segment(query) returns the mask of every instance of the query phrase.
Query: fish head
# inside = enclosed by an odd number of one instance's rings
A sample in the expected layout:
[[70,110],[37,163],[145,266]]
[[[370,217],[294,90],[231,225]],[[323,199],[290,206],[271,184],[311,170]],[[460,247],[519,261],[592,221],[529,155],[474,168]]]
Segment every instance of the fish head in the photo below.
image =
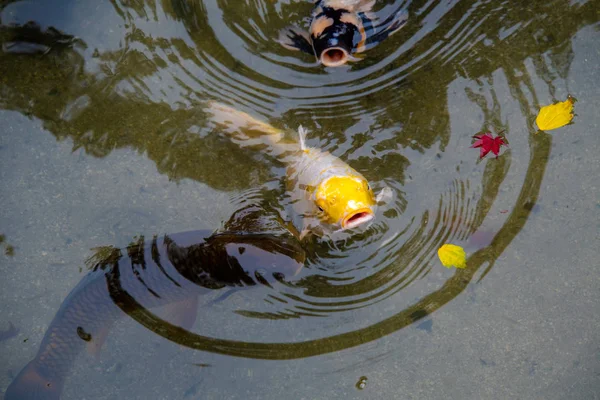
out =
[[270,276],[278,275],[289,279],[300,272],[306,262],[306,254],[299,241],[294,237],[288,237],[265,235],[237,235],[224,237],[221,261],[224,260],[226,265],[221,270],[238,271],[242,274],[257,278],[257,273],[262,275],[264,279],[270,280]]
[[353,52],[356,35],[359,38],[357,42],[364,42],[365,35],[361,20],[357,14],[341,8],[327,7],[320,7],[319,11],[312,20],[309,30],[314,51],[316,56],[323,65],[333,67],[344,65],[348,60],[352,59],[351,53]]
[[361,53],[381,42],[401,29],[408,22],[408,11],[404,9],[399,9],[381,21],[371,10],[375,4],[375,0],[315,0],[310,27],[308,33],[296,26],[287,27],[281,31],[278,40],[281,45],[290,50],[299,50],[306,53],[315,55],[320,63],[329,67],[335,67],[343,65],[350,61],[358,61],[362,59],[355,54]]
[[265,276],[274,275],[282,275],[288,278],[297,275],[304,265],[306,258],[305,252],[301,244],[294,235],[285,225],[277,213],[269,212],[262,206],[251,203],[234,212],[224,226],[209,238],[207,242],[213,256],[214,271],[213,276],[217,281],[229,283],[235,282],[239,279],[243,281],[245,276],[256,277],[257,271]]
[[374,219],[374,208],[376,201],[373,193],[366,179],[361,176],[344,175],[346,176],[333,176],[326,179],[317,186],[315,193],[315,202],[318,209],[318,213],[321,219],[326,222],[339,225],[343,229],[350,229],[359,226]]

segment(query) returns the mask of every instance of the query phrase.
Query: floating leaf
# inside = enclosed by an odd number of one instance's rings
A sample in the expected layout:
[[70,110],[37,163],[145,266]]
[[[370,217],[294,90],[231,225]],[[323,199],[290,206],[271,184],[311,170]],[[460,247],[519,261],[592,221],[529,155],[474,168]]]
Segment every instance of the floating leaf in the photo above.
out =
[[459,246],[451,244],[443,244],[438,250],[438,256],[443,266],[447,268],[453,266],[457,268],[466,268],[466,254],[463,248]]
[[540,130],[550,130],[559,128],[569,124],[572,120],[574,115],[573,112],[573,106],[576,99],[569,95],[566,101],[560,102],[550,105],[542,107],[536,119],[536,124]]
[[501,146],[506,146],[508,143],[505,137],[500,135],[495,137],[489,132],[482,132],[472,137],[477,140],[472,144],[471,148],[480,148],[480,159],[486,156],[490,151],[498,157]]

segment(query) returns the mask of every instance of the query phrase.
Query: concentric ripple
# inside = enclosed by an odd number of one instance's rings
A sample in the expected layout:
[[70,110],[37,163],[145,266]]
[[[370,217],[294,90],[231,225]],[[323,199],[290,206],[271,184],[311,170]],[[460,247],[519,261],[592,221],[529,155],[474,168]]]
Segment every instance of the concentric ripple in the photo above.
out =
[[[298,275],[244,292],[242,302],[231,296],[210,309],[228,315],[226,326],[186,333],[139,306],[130,314],[142,324],[171,340],[193,348],[246,357],[267,358],[299,358],[354,346],[396,331],[437,310],[460,294],[477,273],[481,279],[523,226],[536,199],[549,150],[549,140],[529,135],[538,96],[530,82],[533,74],[563,76],[569,62],[568,53],[545,57],[545,52],[559,52],[570,39],[567,28],[554,32],[552,27],[562,21],[565,6],[581,26],[590,23],[594,2],[557,7],[552,2],[532,8],[526,4],[486,1],[378,1],[373,11],[381,23],[400,9],[409,13],[409,21],[402,30],[361,54],[361,60],[336,69],[317,65],[313,56],[284,48],[276,41],[281,30],[293,24],[306,30],[313,2],[260,0],[244,1],[221,0],[113,1],[104,5],[102,14],[93,18],[74,6],[70,23],[56,20],[56,12],[44,14],[35,1],[12,1],[0,7],[0,39],[3,45],[0,68],[0,105],[39,118],[58,139],[68,138],[94,156],[103,157],[118,148],[132,147],[156,163],[158,172],[176,180],[187,178],[231,194],[232,209],[256,202],[268,203],[272,210],[285,214],[281,201],[285,188],[285,166],[259,152],[239,148],[203,114],[203,106],[211,100],[227,104],[295,135],[298,124],[309,128],[308,145],[330,151],[367,177],[375,191],[391,188],[392,198],[378,208],[376,218],[368,227],[307,242],[307,265]],[[497,159],[478,160],[478,151],[470,148],[472,135],[482,130],[506,130],[512,147]],[[445,270],[437,261],[436,251],[444,242],[465,246],[471,253],[466,270]],[[47,75],[23,75],[32,54],[38,56],[38,69]],[[59,6],[44,2],[49,11]]]

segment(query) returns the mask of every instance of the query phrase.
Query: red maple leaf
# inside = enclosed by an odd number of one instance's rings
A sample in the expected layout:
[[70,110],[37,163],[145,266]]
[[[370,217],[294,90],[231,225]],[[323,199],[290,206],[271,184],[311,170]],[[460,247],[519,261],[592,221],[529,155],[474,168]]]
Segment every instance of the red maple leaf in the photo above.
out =
[[501,146],[506,146],[508,143],[504,137],[499,135],[495,137],[492,136],[491,132],[482,133],[482,132],[472,137],[477,140],[472,144],[471,148],[480,148],[480,159],[486,156],[490,151],[498,157]]

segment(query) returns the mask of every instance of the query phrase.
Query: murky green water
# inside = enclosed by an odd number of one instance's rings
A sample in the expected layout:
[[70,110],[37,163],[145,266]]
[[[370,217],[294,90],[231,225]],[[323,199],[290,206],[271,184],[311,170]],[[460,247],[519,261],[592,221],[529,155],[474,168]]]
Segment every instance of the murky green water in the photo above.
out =
[[[308,244],[309,260],[301,273],[289,282],[243,291],[201,308],[193,332],[155,329],[149,314],[116,323],[98,358],[81,356],[67,378],[63,399],[336,398],[596,398],[599,385],[600,327],[597,264],[598,214],[598,83],[600,1],[509,2],[438,1],[379,2],[376,10],[382,17],[401,7],[409,10],[409,23],[399,32],[366,53],[363,60],[337,69],[315,65],[313,57],[281,47],[276,41],[280,29],[292,23],[305,24],[311,2],[263,1],[78,1],[4,1],[0,7],[0,117],[1,230],[8,254],[1,257],[0,329],[17,326],[19,334],[0,343],[0,387],[3,391],[22,367],[34,356],[49,323],[66,295],[85,275],[84,261],[93,247],[110,244],[125,247],[134,235],[216,228],[249,199],[266,199],[276,206],[282,190],[283,167],[262,154],[235,146],[203,112],[205,100],[218,100],[292,132],[300,123],[311,131],[308,144],[331,151],[367,177],[375,189],[390,187],[395,195],[370,227],[342,240],[319,239]],[[540,107],[570,94],[578,98],[576,124],[538,135],[534,120]],[[478,160],[479,150],[469,148],[474,134],[482,130],[505,131],[511,147],[497,159]],[[449,242],[466,247],[469,257],[466,270],[447,270],[438,263],[436,248]],[[206,305],[223,294],[216,291],[200,301]]]

